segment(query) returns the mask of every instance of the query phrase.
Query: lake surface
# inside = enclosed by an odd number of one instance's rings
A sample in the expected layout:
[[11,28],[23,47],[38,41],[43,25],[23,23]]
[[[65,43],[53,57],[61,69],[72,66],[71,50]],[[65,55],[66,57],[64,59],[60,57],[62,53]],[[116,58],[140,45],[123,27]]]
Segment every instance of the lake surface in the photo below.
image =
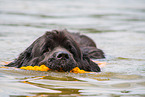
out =
[[100,49],[104,50],[107,59],[101,60],[107,62],[106,66],[102,68],[102,73],[78,74],[71,73],[53,72],[49,72],[27,71],[23,70],[11,69],[0,68],[0,97],[32,97],[36,96],[41,97],[53,96],[56,97],[60,96],[71,97],[145,97],[145,0],[0,0],[0,62],[7,61],[11,61],[15,58],[27,47],[37,38],[45,33],[45,31],[56,29],[66,29],[71,32],[79,32],[83,34],[87,35],[93,39],[96,43]]

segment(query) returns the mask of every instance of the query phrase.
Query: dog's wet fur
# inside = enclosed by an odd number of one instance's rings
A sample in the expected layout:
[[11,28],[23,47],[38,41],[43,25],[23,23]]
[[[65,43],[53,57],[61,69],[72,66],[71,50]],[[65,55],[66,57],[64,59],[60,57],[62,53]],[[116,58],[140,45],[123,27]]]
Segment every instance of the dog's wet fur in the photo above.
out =
[[19,68],[23,66],[39,66],[43,64],[44,64],[51,69],[59,71],[60,69],[64,71],[69,71],[76,67],[78,67],[86,71],[99,72],[101,71],[98,65],[91,60],[91,58],[96,59],[98,59],[105,58],[104,53],[100,48],[99,50],[93,40],[88,37],[84,35],[80,35],[79,33],[70,33],[66,30],[54,30],[52,31],[48,31],[43,35],[37,39],[25,50],[19,55],[19,57],[9,64],[7,66],[11,67],[15,67]]

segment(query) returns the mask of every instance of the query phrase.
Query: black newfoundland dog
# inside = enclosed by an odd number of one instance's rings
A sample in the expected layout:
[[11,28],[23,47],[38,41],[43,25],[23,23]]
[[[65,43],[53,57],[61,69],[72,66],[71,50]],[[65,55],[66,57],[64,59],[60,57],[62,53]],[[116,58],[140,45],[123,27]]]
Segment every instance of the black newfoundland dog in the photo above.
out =
[[19,68],[23,66],[39,66],[43,64],[44,64],[48,67],[53,70],[60,70],[60,68],[64,71],[69,71],[73,69],[74,67],[78,67],[86,71],[100,72],[101,71],[98,65],[99,64],[94,63],[90,58],[98,59],[103,58],[104,58],[104,54],[102,50],[98,49],[92,39],[84,35],[80,35],[79,33],[70,33],[66,30],[55,30],[51,31],[48,31],[43,35],[37,39],[24,51],[19,55],[19,57],[9,64],[7,66],[11,67],[15,67]]

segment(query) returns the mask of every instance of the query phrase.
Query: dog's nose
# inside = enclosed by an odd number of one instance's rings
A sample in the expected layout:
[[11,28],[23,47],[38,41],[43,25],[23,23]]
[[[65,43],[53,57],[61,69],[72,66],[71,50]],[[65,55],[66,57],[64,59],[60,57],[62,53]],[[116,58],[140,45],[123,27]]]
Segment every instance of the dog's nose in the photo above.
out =
[[68,53],[64,51],[59,51],[61,52],[57,52],[56,57],[58,59],[69,59],[70,56],[69,53]]

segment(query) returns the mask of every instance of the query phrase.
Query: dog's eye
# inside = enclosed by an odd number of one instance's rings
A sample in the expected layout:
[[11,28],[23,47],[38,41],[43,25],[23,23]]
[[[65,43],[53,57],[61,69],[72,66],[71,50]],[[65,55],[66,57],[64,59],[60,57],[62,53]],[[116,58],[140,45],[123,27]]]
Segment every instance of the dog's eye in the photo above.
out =
[[48,49],[46,49],[42,52],[45,53],[50,51],[49,47]]
[[51,50],[48,48],[47,51],[48,52]]
[[74,48],[70,45],[68,46],[70,51],[73,52],[74,52]]
[[68,45],[69,50],[73,49],[72,48],[72,46],[70,45]]

